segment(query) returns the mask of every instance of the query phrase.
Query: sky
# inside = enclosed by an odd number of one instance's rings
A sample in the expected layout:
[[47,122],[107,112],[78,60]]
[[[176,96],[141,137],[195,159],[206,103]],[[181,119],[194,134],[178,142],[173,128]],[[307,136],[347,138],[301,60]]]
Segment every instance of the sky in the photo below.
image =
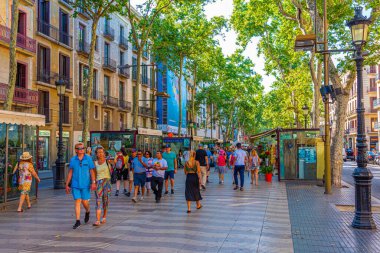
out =
[[[262,81],[266,92],[270,90],[270,86],[275,80],[273,76],[267,76],[264,70],[264,60],[263,56],[258,57],[257,52],[257,45],[260,38],[253,38],[247,47],[244,53],[245,56],[250,58],[255,64],[255,71],[262,76]],[[233,0],[217,0],[213,3],[209,4],[205,7],[205,11],[207,18],[211,18],[215,16],[223,16],[229,19],[232,14],[233,8]],[[224,38],[220,36],[217,37],[224,54],[229,55],[233,53],[237,47],[236,43],[237,35],[235,31],[231,29],[230,31],[226,32]],[[144,0],[132,0],[132,4],[140,4],[146,1]]]

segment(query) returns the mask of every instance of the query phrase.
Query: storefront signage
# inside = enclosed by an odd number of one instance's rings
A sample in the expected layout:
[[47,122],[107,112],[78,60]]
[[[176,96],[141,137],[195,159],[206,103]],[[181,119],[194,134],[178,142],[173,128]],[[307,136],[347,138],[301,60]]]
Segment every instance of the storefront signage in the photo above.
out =
[[39,130],[39,136],[42,137],[50,137],[50,131],[48,130]]
[[142,128],[138,128],[138,134],[147,135],[149,135],[162,136],[162,132],[161,130],[151,129]]
[[177,138],[173,137],[175,138],[164,138],[163,141],[165,143],[183,143],[184,139],[185,138]]
[[[70,133],[66,131],[63,131],[62,133],[62,137],[65,138],[69,138],[70,137]],[[59,131],[56,131],[56,137],[59,137]]]

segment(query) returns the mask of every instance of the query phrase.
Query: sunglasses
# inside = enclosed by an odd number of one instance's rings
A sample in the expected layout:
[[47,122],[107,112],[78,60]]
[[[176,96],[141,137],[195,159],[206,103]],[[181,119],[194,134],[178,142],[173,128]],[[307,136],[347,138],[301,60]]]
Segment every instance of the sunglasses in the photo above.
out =
[[138,153],[137,155],[142,155],[142,153]]
[[86,148],[82,147],[80,148],[76,148],[76,150],[84,150]]

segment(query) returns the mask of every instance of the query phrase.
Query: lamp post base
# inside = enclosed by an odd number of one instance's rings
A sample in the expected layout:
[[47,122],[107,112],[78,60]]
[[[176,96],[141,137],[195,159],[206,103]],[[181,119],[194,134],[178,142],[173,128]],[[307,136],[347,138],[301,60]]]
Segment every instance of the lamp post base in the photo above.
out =
[[56,160],[56,164],[54,176],[54,189],[65,189],[65,176],[64,172],[65,168],[65,162],[57,161]]
[[352,225],[353,228],[362,229],[376,229],[376,225],[374,221],[372,216],[371,203],[371,181],[373,176],[370,170],[366,168],[356,168],[353,173],[355,184],[355,216]]

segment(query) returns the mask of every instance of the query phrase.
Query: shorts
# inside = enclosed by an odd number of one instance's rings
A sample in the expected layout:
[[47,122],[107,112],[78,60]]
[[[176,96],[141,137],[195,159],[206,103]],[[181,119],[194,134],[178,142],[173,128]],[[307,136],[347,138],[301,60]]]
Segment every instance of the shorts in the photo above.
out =
[[144,172],[142,173],[134,173],[134,186],[139,186],[144,187],[146,182],[146,173]]
[[128,170],[126,169],[121,169],[123,170],[116,169],[117,180],[121,180],[121,179],[126,180],[130,179],[129,178]]
[[172,171],[165,171],[164,178],[164,180],[168,180],[169,176],[171,179],[174,179],[174,170],[170,170]]
[[85,200],[89,200],[91,195],[90,192],[90,188],[85,188],[81,189],[77,188],[72,188],[71,190],[74,200],[79,200],[77,199]]
[[227,173],[228,169],[227,166],[218,166],[218,170],[219,174],[223,174]]

